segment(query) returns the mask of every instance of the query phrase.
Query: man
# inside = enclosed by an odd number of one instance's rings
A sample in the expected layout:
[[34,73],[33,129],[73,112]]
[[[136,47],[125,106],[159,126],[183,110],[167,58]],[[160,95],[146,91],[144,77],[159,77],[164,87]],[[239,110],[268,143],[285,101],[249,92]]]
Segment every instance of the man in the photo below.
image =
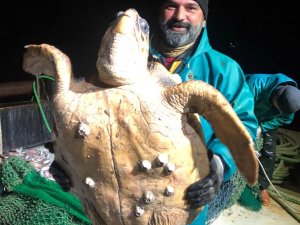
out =
[[[268,178],[271,180],[273,175],[276,160],[277,128],[286,124],[289,124],[293,121],[294,115],[300,108],[300,91],[297,87],[297,83],[286,75],[280,73],[276,74],[247,74],[246,79],[255,101],[255,114],[258,120],[262,135],[263,141],[263,145],[260,151],[260,156],[259,158]],[[270,184],[261,167],[260,166],[259,174],[260,192],[263,205],[268,206],[270,205],[270,198],[267,191]]]
[[[208,12],[208,0],[166,0],[164,1],[154,1],[159,7],[159,28],[154,33],[151,43],[151,53],[153,60],[157,60],[164,64],[170,72],[180,74],[182,81],[195,80],[201,80],[210,84],[220,91],[227,99],[231,104],[237,114],[250,133],[253,139],[255,138],[258,125],[254,112],[254,101],[248,86],[245,80],[243,72],[238,64],[232,59],[215,50],[210,46],[206,29],[206,24]],[[210,125],[205,119],[201,117],[201,121],[208,149],[213,153],[210,161],[211,167],[211,173],[204,179],[193,184],[187,189],[186,198],[191,207],[200,207],[207,204],[214,198],[223,181],[227,182],[236,171],[236,166],[227,148],[216,137]],[[205,224],[207,207],[206,206],[192,224]]]

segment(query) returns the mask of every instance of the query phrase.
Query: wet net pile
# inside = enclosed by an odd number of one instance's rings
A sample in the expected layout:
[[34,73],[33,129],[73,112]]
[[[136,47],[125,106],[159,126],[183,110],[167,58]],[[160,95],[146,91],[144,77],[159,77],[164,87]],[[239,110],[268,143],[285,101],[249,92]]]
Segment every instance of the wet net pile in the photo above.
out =
[[0,225],[51,225],[56,225],[60,224],[67,225],[87,225],[91,223],[85,215],[83,208],[79,200],[75,196],[68,192],[64,192],[58,184],[41,176],[32,165],[28,163],[19,157],[10,157],[5,159],[0,166],[0,184],[1,188],[0,193]]

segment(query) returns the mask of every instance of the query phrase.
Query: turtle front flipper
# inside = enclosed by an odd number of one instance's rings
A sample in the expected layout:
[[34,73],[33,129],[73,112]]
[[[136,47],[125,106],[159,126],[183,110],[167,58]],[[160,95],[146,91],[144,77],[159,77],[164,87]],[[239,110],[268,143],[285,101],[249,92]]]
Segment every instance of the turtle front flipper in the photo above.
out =
[[172,106],[182,113],[198,113],[208,120],[212,126],[218,138],[229,148],[232,155],[239,170],[251,186],[256,183],[258,178],[258,162],[255,155],[253,140],[243,124],[238,117],[229,103],[221,93],[209,84],[201,81],[189,81],[166,89],[163,95],[166,101]]
[[57,93],[61,92],[68,91],[70,86],[70,81],[72,76],[72,72],[70,60],[66,55],[59,50],[53,46],[46,44],[42,44],[40,45],[29,45],[25,46],[26,50],[23,56],[23,69],[28,73],[35,75],[46,74],[44,75],[54,76],[56,79],[56,89]]

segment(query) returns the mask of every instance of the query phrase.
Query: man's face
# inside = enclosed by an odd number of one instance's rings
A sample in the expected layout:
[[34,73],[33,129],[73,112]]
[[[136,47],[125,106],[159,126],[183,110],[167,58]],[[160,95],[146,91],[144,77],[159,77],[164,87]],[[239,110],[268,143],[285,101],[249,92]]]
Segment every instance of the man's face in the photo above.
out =
[[203,14],[202,10],[196,1],[192,0],[166,0],[162,7],[160,17],[160,28],[164,39],[167,45],[174,48],[183,46],[191,43],[195,41],[199,35],[206,22]]

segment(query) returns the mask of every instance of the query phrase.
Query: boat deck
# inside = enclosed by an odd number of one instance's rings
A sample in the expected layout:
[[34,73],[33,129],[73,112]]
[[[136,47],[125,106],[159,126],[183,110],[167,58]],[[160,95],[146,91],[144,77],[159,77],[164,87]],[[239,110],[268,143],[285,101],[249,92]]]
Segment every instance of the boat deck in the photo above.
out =
[[[267,207],[268,206],[263,206],[262,210],[258,212],[253,212],[246,209],[238,205],[234,205],[228,209],[223,211],[221,215],[211,225],[299,225],[300,223],[293,217],[275,201],[271,198],[271,205]],[[300,216],[300,206],[289,202],[292,207],[296,208],[298,212],[298,216]]]

